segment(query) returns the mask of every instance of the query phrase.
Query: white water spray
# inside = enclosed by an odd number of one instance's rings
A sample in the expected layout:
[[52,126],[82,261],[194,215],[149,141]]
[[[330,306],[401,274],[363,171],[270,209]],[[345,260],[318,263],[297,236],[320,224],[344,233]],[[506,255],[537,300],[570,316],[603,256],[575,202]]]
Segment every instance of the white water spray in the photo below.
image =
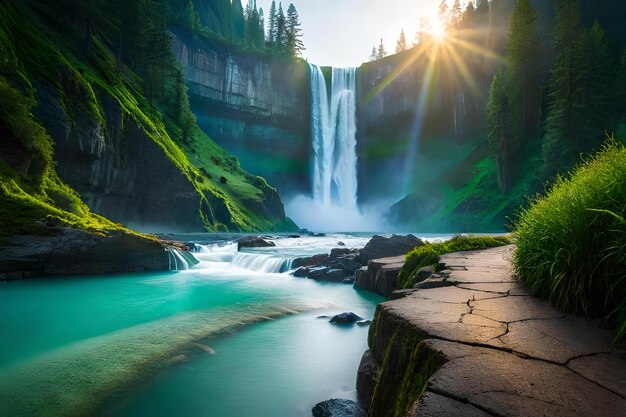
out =
[[332,68],[332,75],[330,100],[327,91],[326,81],[320,67],[310,64],[311,70],[311,112],[313,155],[313,200],[325,206],[334,206],[344,209],[357,210],[357,186],[356,125],[356,68]]
[[186,270],[190,268],[189,264],[183,256],[177,249],[168,247],[167,249],[169,261],[169,270],[173,271],[182,270]]

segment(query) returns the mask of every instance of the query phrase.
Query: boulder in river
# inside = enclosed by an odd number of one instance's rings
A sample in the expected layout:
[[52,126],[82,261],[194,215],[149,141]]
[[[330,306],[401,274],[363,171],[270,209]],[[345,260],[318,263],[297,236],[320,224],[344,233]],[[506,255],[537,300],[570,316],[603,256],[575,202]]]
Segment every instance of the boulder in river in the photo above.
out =
[[338,314],[331,318],[329,322],[335,324],[351,324],[364,320],[363,318],[359,316],[352,312],[343,312],[345,313]]
[[276,246],[274,242],[266,239],[262,237],[254,236],[247,236],[238,240],[237,245],[238,251],[245,247],[272,247]]
[[316,404],[312,411],[313,417],[364,417],[366,416],[360,405],[354,401],[342,399],[330,399]]
[[359,253],[360,260],[363,265],[366,265],[368,261],[375,259],[404,255],[415,247],[423,245],[423,242],[418,238],[411,234],[405,235],[407,236],[393,235],[388,238],[381,236],[375,235]]

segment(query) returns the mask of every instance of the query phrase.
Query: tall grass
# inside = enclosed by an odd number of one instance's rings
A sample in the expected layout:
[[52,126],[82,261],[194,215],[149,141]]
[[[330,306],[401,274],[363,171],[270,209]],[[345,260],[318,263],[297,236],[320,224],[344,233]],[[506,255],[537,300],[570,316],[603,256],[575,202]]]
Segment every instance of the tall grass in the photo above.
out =
[[512,243],[508,236],[466,236],[458,235],[449,240],[438,243],[431,243],[425,242],[424,245],[416,247],[406,255],[406,260],[399,274],[398,281],[398,288],[407,288],[411,287],[414,276],[419,269],[426,266],[430,266],[438,264],[440,256],[449,253],[463,251],[484,249],[506,245]]
[[514,266],[521,281],[532,293],[548,300],[562,310],[596,318],[603,318],[610,324],[621,326],[623,335],[626,317],[626,147],[610,138],[602,149],[595,155],[587,159],[569,175],[557,178],[556,182],[547,192],[545,196],[538,196],[533,199],[530,207],[522,211],[516,223],[517,248],[514,255]]

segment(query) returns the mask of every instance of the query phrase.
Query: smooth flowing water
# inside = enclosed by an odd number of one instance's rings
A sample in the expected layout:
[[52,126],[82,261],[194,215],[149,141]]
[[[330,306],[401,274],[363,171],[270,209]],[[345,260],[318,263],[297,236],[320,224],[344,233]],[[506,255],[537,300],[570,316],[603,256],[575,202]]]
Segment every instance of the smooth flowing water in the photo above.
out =
[[313,200],[327,206],[332,205],[349,209],[356,209],[357,197],[356,113],[356,68],[332,68],[332,78],[329,98],[325,77],[320,67],[310,64],[311,70],[311,90],[313,161]]
[[317,317],[351,311],[371,320],[378,298],[341,284],[323,284],[278,272],[289,269],[293,257],[330,251],[340,240],[350,247],[363,247],[368,237],[330,236],[325,238],[278,239],[277,247],[237,253],[235,244],[226,242],[201,245],[195,255],[201,262],[186,271],[152,274],[32,280],[0,284],[0,415],[21,416],[97,415],[110,416],[145,416],[286,417],[309,416],[314,403],[333,397],[354,398],[356,372],[361,354],[366,348],[368,326],[336,327]]

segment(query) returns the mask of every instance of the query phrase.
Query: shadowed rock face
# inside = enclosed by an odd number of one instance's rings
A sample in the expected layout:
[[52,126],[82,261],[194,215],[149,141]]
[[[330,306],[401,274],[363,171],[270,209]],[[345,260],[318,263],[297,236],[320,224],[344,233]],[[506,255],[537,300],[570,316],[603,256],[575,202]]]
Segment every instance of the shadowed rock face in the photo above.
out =
[[623,346],[611,346],[611,333],[598,329],[598,324],[557,311],[547,303],[530,296],[514,279],[508,258],[512,246],[443,255],[441,261],[446,265],[437,287],[423,286],[410,292],[403,292],[404,297],[379,305],[369,336],[370,351],[364,355],[357,382],[360,400],[367,402],[370,417],[415,416],[592,416],[621,415],[626,406],[626,390],[623,383],[626,378],[626,356]]
[[266,59],[253,54],[238,53],[216,44],[188,39],[183,33],[173,33],[173,53],[181,65],[188,88],[190,102],[199,126],[215,141],[238,158],[244,168],[256,175],[262,176],[279,189],[282,194],[309,192],[309,169],[311,148],[310,131],[310,74],[307,63]]
[[200,213],[202,209],[210,220],[221,219],[228,225],[232,224],[228,210],[222,201],[216,199],[210,203],[215,208],[202,207],[201,198],[190,181],[166,155],[162,149],[132,120],[125,120],[122,130],[122,113],[119,103],[105,93],[101,94],[102,104],[105,114],[106,126],[102,126],[91,116],[84,112],[75,113],[73,124],[67,117],[57,95],[46,84],[38,87],[38,103],[36,115],[55,141],[56,168],[60,178],[74,188],[92,211],[115,221],[137,225],[158,225],[169,230],[184,231],[201,231],[205,229]]
[[62,275],[81,275],[160,271],[169,270],[168,254],[159,242],[123,232],[115,232],[108,236],[98,235],[76,229],[66,228],[51,228],[48,236],[33,236],[29,235],[12,237],[0,247],[0,279],[17,279],[41,276]]

